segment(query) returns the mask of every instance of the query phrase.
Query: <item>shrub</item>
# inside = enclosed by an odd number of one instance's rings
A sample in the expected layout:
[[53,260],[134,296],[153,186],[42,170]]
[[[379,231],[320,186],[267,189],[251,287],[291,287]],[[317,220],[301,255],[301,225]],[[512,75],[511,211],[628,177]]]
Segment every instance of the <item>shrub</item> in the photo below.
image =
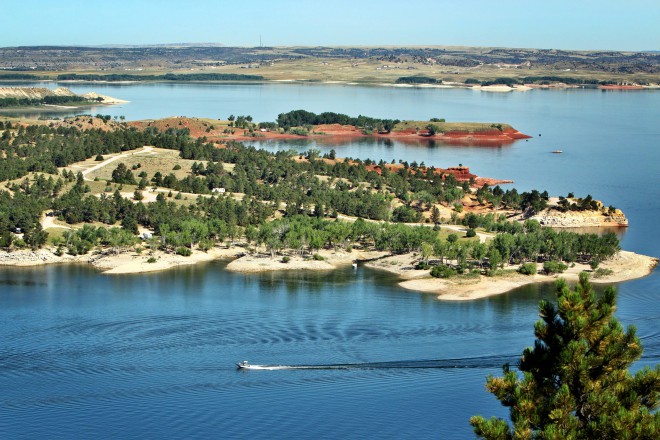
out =
[[198,244],[198,249],[204,252],[206,252],[214,247],[215,244],[213,240],[207,239],[202,239]]
[[186,256],[190,256],[192,253],[191,249],[187,248],[188,247],[180,246],[182,247],[177,247],[175,252],[176,252],[177,255]]
[[179,170],[181,169],[181,165],[177,164],[173,167],[173,170]]
[[546,261],[545,263],[544,261],[543,269],[546,274],[563,273],[567,268],[568,270],[568,266],[558,261]]
[[473,228],[469,228],[466,232],[466,237],[469,238],[474,237],[476,236],[476,232]]
[[103,161],[104,159],[103,155],[99,154],[97,154],[96,158],[95,156],[95,161]]
[[415,271],[416,270],[426,270],[430,268],[431,267],[427,262],[421,261],[414,266]]
[[419,222],[421,218],[421,214],[410,207],[403,205],[396,207],[392,212],[392,221],[395,222],[412,223]]
[[613,271],[609,269],[601,268],[597,268],[599,269],[596,269],[593,275],[594,278],[599,278],[607,276],[613,274]]
[[148,258],[147,263],[154,263],[158,260],[156,258],[152,256],[153,257]]
[[448,266],[442,265],[438,266],[434,266],[431,270],[430,274],[434,277],[439,278],[449,278],[456,275],[456,271]]
[[318,261],[322,261],[326,259],[325,258],[317,253],[313,254],[313,259]]
[[290,261],[290,257],[288,256],[284,256],[281,260],[282,263],[289,263]]
[[526,275],[535,275],[537,272],[537,264],[533,262],[529,262],[531,263],[526,263],[522,264],[518,270],[519,273]]
[[471,271],[463,275],[464,278],[471,279],[479,279],[481,276],[481,272],[478,270],[471,270]]

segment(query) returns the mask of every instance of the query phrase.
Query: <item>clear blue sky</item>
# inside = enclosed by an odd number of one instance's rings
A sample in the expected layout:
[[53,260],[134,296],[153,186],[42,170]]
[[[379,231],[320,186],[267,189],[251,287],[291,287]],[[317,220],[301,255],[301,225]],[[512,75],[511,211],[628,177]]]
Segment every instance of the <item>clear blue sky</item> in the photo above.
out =
[[372,1],[350,0],[232,0],[105,0],[22,0],[3,3],[0,18],[0,46],[41,45],[80,45],[190,43],[212,42],[232,46],[257,46],[261,34],[264,45],[280,46],[303,45],[312,46],[369,45],[450,45],[577,49],[660,50],[660,0],[619,0],[615,1],[571,0],[376,0]]

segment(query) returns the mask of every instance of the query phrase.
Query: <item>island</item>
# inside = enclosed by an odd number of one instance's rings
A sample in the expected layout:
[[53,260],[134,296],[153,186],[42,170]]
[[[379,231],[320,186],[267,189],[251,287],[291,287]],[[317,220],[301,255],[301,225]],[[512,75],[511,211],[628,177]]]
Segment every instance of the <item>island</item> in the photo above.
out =
[[280,114],[275,122],[266,122],[254,123],[250,115],[230,115],[227,120],[219,120],[179,117],[161,119],[156,121],[135,121],[131,125],[140,128],[155,127],[161,130],[166,130],[171,127],[181,127],[189,129],[192,136],[201,137],[215,141],[232,140],[239,141],[300,139],[304,138],[313,139],[320,144],[329,144],[356,138],[367,138],[390,139],[405,143],[428,144],[435,141],[451,145],[469,145],[500,146],[510,144],[517,140],[532,138],[507,124],[499,123],[482,123],[448,122],[443,118],[433,118],[428,121],[405,121],[374,118],[363,116],[351,117],[347,115],[331,112],[317,114],[303,110],[297,110]]
[[[588,195],[577,198],[573,193],[553,197],[541,189],[521,192],[500,186],[511,180],[473,175],[463,164],[439,168],[402,160],[393,163],[339,157],[334,150],[268,152],[236,141],[235,134],[258,138],[263,133],[300,136],[327,136],[318,127],[337,124],[362,136],[391,136],[409,129],[409,136],[428,137],[451,134],[453,125],[437,118],[429,121],[400,121],[326,113],[318,115],[300,110],[281,114],[275,122],[257,123],[247,116],[232,116],[222,121],[181,117],[149,121],[118,121],[98,115],[46,120],[0,119],[0,264],[17,266],[73,262],[88,262],[108,274],[142,273],[222,258],[232,259],[226,270],[253,272],[278,270],[324,270],[363,265],[396,273],[405,289],[436,294],[440,299],[467,300],[505,292],[523,284],[552,281],[559,276],[573,279],[586,270],[595,282],[616,282],[648,275],[658,263],[658,259],[622,251],[615,233],[577,233],[570,229],[577,226],[629,226],[623,212]],[[519,133],[504,123],[478,124],[498,133]],[[478,137],[479,127],[468,134]]]

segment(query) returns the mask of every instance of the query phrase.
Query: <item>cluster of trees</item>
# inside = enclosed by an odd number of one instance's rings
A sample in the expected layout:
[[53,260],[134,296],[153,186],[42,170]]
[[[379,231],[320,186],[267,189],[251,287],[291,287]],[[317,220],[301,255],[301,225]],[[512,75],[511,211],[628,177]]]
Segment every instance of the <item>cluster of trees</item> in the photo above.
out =
[[37,75],[21,73],[0,73],[0,80],[39,80],[44,78],[42,77]]
[[301,127],[307,125],[334,124],[351,125],[368,130],[375,130],[387,132],[391,131],[394,126],[400,122],[400,120],[384,119],[378,119],[360,115],[357,117],[353,117],[343,114],[331,112],[324,112],[318,115],[312,112],[301,110],[295,110],[287,113],[282,113],[278,115],[277,124],[284,129],[288,130],[293,127]]
[[[44,104],[53,105],[62,105],[74,103],[78,103],[90,101],[91,99],[80,96],[47,96],[38,99],[26,98],[13,98],[15,97],[0,98],[0,108],[30,106],[39,106]],[[100,102],[104,99],[99,97],[95,99]]]
[[124,74],[81,74],[69,73],[67,74],[61,74],[57,76],[57,80],[61,81],[66,80],[95,81],[174,81],[178,82],[193,81],[255,81],[264,80],[263,76],[257,75],[234,74],[228,73],[206,73],[178,74],[170,73],[162,75],[146,75]]
[[394,83],[401,84],[442,84],[442,80],[438,80],[434,78],[420,75],[414,75],[416,76],[411,76],[399,77]]
[[[572,203],[566,198],[560,195],[558,205],[556,209],[564,212],[567,211],[596,211],[600,209],[599,203],[593,199],[591,195],[587,195],[587,197],[577,199],[577,201]],[[611,211],[617,209],[610,205],[609,210]]]
[[465,80],[465,84],[479,84],[484,86],[498,84],[505,84],[509,86],[527,84],[539,84],[541,85],[555,83],[562,83],[574,85],[582,85],[591,86],[616,84],[616,81],[606,80],[601,80],[590,78],[585,78],[562,76],[544,75],[546,76],[529,76],[517,78],[507,77],[501,77],[490,80],[480,80],[473,78],[469,78]]
[[[252,232],[246,231],[246,237],[257,244],[263,244],[272,252],[288,248],[311,253],[323,247],[356,246],[373,247],[395,253],[416,251],[421,253],[422,261],[420,268],[427,268],[434,265],[450,267],[460,273],[469,269],[496,269],[510,263],[545,261],[559,267],[558,259],[568,262],[579,260],[584,262],[607,258],[619,249],[617,239],[613,234],[600,237],[594,234],[584,235],[568,232],[555,233],[548,229],[541,229],[535,221],[528,221],[529,231],[521,235],[499,234],[489,243],[482,243],[478,240],[460,239],[456,233],[443,239],[434,228],[390,223],[369,222],[359,219],[353,223],[334,221],[303,216],[293,216],[263,224]],[[558,272],[549,264],[546,272]]]
[[85,223],[82,228],[65,230],[62,236],[53,238],[52,242],[57,248],[56,253],[62,253],[65,248],[70,255],[84,255],[97,246],[109,247],[112,251],[117,252],[123,249],[129,248],[139,242],[139,238],[135,236],[133,232],[124,228],[110,227],[112,228],[96,227]]
[[379,250],[389,251],[393,253],[400,253],[420,250],[424,243],[435,238],[438,234],[431,228],[420,226],[412,227],[399,224],[368,222],[360,218],[352,223],[336,220],[332,221],[313,217],[298,215],[261,224],[258,228],[249,228],[245,231],[245,235],[249,242],[259,245],[263,245],[272,253],[287,249],[295,250],[302,254],[306,252],[311,253],[320,249],[329,247],[349,249],[355,246],[372,246]]
[[505,216],[501,215],[497,218],[494,214],[479,215],[468,213],[460,222],[472,230],[479,227],[498,233],[493,242],[503,259],[511,263],[530,261],[558,260],[568,262],[583,262],[602,261],[610,257],[619,250],[619,241],[615,234],[611,232],[602,235],[592,234],[579,234],[568,231],[559,231],[549,228],[542,228],[536,220],[527,220],[523,223],[507,221]]

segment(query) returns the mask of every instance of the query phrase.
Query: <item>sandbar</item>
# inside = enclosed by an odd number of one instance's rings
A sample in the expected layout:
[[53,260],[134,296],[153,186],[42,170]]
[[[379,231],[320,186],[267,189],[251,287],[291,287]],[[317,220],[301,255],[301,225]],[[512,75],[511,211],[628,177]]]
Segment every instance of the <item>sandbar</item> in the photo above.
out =
[[[397,274],[401,279],[399,286],[409,290],[420,292],[437,294],[438,300],[455,301],[463,301],[484,298],[508,292],[516,288],[529,284],[554,282],[559,278],[563,278],[570,282],[577,281],[581,271],[593,272],[587,264],[577,264],[561,274],[545,275],[539,274],[531,276],[523,275],[515,272],[489,277],[481,275],[474,278],[467,278],[459,277],[447,279],[432,278],[428,270],[413,270],[413,263],[419,259],[413,254],[403,254],[368,263],[368,267],[384,270]],[[612,274],[596,278],[592,277],[591,282],[595,284],[605,284],[622,282],[643,277],[650,274],[658,264],[659,259],[626,251],[619,251],[614,257],[600,264],[600,268],[612,270]],[[510,268],[515,269],[516,265]]]

